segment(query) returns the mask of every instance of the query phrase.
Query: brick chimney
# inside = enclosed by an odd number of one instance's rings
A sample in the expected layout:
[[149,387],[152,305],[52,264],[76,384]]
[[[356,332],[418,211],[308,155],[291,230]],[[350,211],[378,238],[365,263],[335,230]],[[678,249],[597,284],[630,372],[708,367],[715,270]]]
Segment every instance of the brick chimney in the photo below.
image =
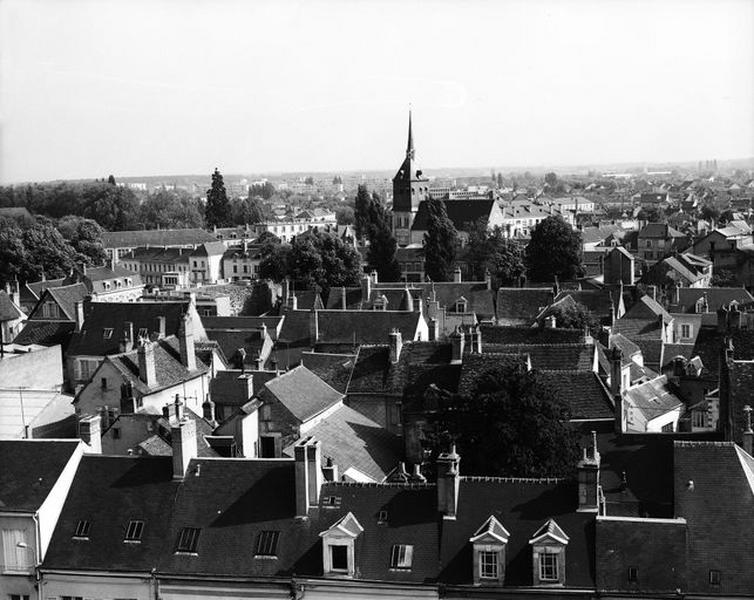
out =
[[439,337],[439,329],[437,319],[434,318],[430,318],[428,324],[428,329],[429,341],[437,341]]
[[186,476],[189,466],[191,460],[197,457],[198,453],[196,434],[196,424],[194,420],[185,418],[177,421],[171,427],[171,440],[173,459],[173,479],[180,480]]
[[215,423],[215,403],[209,398],[208,394],[205,400],[202,405],[203,414],[203,418],[210,423]]
[[161,316],[156,317],[155,324],[155,331],[157,335],[157,339],[161,339],[165,338],[166,334],[166,317],[161,315]]
[[402,349],[402,334],[398,329],[394,328],[389,335],[389,356],[391,364],[395,364],[399,361]]
[[600,468],[601,458],[597,448],[597,439],[596,432],[592,430],[592,444],[591,448],[584,447],[582,458],[577,465],[578,481],[578,512],[598,512],[599,508],[599,494]]
[[751,406],[747,404],[743,408],[745,419],[745,427],[743,432],[742,443],[744,451],[751,456],[754,456],[753,452],[754,450],[754,431],[752,428],[751,414],[752,410]]
[[610,365],[610,391],[613,396],[620,395],[622,392],[622,351],[619,347],[615,346],[608,350],[607,354]]
[[85,448],[85,452],[91,454],[102,454],[101,429],[101,417],[97,415],[87,415],[79,420],[78,427],[79,438],[87,444],[88,448]]
[[330,482],[334,482],[338,481],[339,477],[339,472],[337,464],[334,463],[332,457],[327,457],[326,463],[322,468],[324,480]]
[[156,371],[154,355],[154,343],[144,339],[139,346],[137,351],[139,371],[139,379],[149,387],[155,386],[157,382],[156,375]]
[[458,510],[458,501],[460,482],[460,457],[456,452],[454,444],[449,452],[444,452],[440,454],[437,460],[437,478],[438,510],[442,514],[444,519],[450,519],[455,520]]
[[83,301],[77,301],[74,303],[75,311],[75,332],[80,333],[83,327],[84,321],[84,305]]
[[297,302],[297,298],[294,292],[292,292],[288,297],[287,301],[285,305],[288,310],[297,310],[298,308]]
[[292,293],[290,278],[286,277],[283,281],[282,292],[282,301],[283,305],[287,307]]
[[404,289],[404,297],[406,308],[405,310],[412,312],[414,311],[414,301],[413,296],[411,292],[408,287],[407,282]]
[[364,275],[361,279],[362,302],[366,303],[370,300],[371,296],[372,286],[372,281],[370,275]]
[[717,332],[723,333],[727,331],[728,325],[728,314],[729,312],[727,307],[721,306],[717,311]]
[[193,324],[189,311],[182,316],[178,334],[179,342],[180,355],[181,363],[190,371],[195,371],[197,368],[195,353]]
[[491,274],[488,269],[485,272],[485,281],[487,289],[491,291],[492,289],[492,278]]
[[133,393],[133,385],[129,382],[125,382],[121,385],[120,392],[120,410],[121,414],[132,414],[136,412],[137,408],[136,399]]
[[134,329],[133,322],[126,321],[123,325],[123,331],[122,336],[119,342],[119,352],[122,353],[127,352],[133,349],[135,344],[134,335]]
[[342,286],[341,289],[341,306],[342,310],[346,310],[348,308],[347,297],[347,291],[346,286]]
[[453,278],[454,283],[461,283],[462,281],[462,274],[461,270],[459,266],[456,266],[454,270],[453,276],[454,280]]

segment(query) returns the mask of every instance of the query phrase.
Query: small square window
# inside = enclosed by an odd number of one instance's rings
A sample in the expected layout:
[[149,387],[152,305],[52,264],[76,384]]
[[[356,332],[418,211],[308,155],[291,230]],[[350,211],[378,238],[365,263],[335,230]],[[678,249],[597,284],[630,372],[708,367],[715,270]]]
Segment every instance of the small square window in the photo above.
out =
[[257,543],[255,555],[258,556],[277,556],[277,546],[279,538],[279,531],[276,531],[261,531],[257,539]]
[[103,390],[107,390],[107,378],[103,378],[105,377],[101,378],[101,389]]
[[499,577],[498,553],[494,551],[479,551],[479,559],[480,579],[498,579]]
[[191,553],[196,553],[199,539],[200,529],[189,527],[185,527],[180,530],[177,541],[176,548],[176,552]]
[[345,545],[330,545],[331,569],[334,571],[348,571],[348,547]]
[[412,568],[413,546],[401,544],[399,545],[393,545],[391,551],[390,568],[397,569],[404,569],[408,570]]
[[718,570],[709,570],[709,584],[712,585],[719,586],[721,582],[721,572]]
[[378,514],[378,523],[383,523],[387,522],[388,518],[388,512],[385,510],[380,510]]
[[111,339],[113,334],[113,328],[104,328],[103,331],[103,339]]
[[121,432],[119,428],[113,428],[113,439],[117,439],[116,440],[121,438]]
[[90,527],[90,522],[87,520],[79,520],[74,532],[74,538],[88,539],[89,535]]
[[638,568],[636,567],[629,567],[628,570],[628,582],[631,583],[637,583],[638,581]]
[[124,538],[124,542],[141,542],[142,536],[144,526],[144,522],[140,520],[130,520],[127,526],[126,531]]

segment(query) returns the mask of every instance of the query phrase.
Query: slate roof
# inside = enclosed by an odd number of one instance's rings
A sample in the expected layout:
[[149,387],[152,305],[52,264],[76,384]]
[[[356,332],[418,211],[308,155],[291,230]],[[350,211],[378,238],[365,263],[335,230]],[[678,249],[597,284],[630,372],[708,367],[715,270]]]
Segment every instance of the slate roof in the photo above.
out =
[[605,419],[614,417],[614,406],[607,391],[596,373],[583,371],[541,371],[542,380],[547,383],[560,398],[566,401],[570,407],[572,420],[581,420]]
[[22,345],[28,345],[37,344],[46,346],[59,345],[65,350],[75,329],[75,323],[68,321],[41,321],[27,321],[22,329],[13,341],[14,343]]
[[527,325],[533,323],[540,311],[551,304],[554,298],[553,290],[549,288],[501,288],[497,291],[496,315],[499,320],[509,320],[522,321]]
[[156,379],[155,385],[148,386],[140,379],[139,374],[138,350],[133,350],[126,353],[109,356],[107,358],[133,386],[142,395],[147,395],[166,388],[172,387],[207,372],[208,368],[198,358],[196,362],[197,368],[194,372],[189,370],[181,363],[180,357],[179,342],[177,338],[172,336],[153,342]]
[[222,256],[226,250],[225,244],[221,241],[213,241],[209,242],[204,242],[191,252],[191,256]]
[[346,301],[346,308],[353,310],[362,308],[362,303],[366,300],[362,296],[362,291],[361,287],[331,287],[328,292],[327,301],[325,308],[330,309],[342,309],[343,290],[345,289]]
[[624,397],[629,401],[631,406],[633,406],[639,410],[647,421],[654,419],[684,404],[669,387],[667,376],[664,375],[652,380],[630,388],[624,391]]
[[0,440],[0,511],[17,512],[36,512],[46,499],[79,444],[79,440]]
[[244,365],[255,365],[255,361],[262,353],[264,347],[265,337],[260,330],[252,329],[205,329],[208,338],[218,343],[224,354],[232,363],[235,359],[238,349],[243,349],[246,353],[244,360]]
[[611,316],[611,309],[615,303],[609,290],[607,289],[602,289],[598,290],[569,290],[561,291],[555,299],[557,301],[569,296],[577,303],[583,305],[592,313],[595,318],[604,319]]
[[104,248],[122,248],[142,246],[182,246],[195,245],[217,241],[213,234],[201,229],[161,229],[157,230],[148,230],[103,232],[102,236]]
[[121,260],[136,260],[145,263],[163,263],[172,265],[179,263],[184,263],[188,265],[190,257],[190,250],[174,247],[146,247],[140,246],[121,256]]
[[709,312],[715,312],[723,306],[727,306],[732,302],[736,302],[740,304],[746,304],[754,302],[754,297],[744,287],[734,288],[717,287],[703,288],[692,288],[684,287],[677,290],[679,302],[673,307],[677,307],[677,312],[695,312],[696,303],[701,297],[706,297]]
[[535,327],[480,325],[482,334],[483,348],[485,343],[508,344],[533,344],[564,343],[579,343],[584,341],[584,331],[577,329]]
[[529,357],[527,353],[511,353],[506,354],[500,353],[470,354],[465,356],[460,368],[460,378],[458,382],[458,392],[468,396],[472,394],[478,378],[484,374],[502,367],[520,367],[527,371],[529,367]]
[[[463,297],[467,302],[467,311],[476,314],[479,319],[491,319],[495,314],[495,291],[488,289],[486,281],[479,282],[467,281],[457,282],[415,282],[411,283],[410,291],[418,290],[425,302],[433,297],[439,302],[441,307],[445,307],[450,312],[455,312],[455,303]],[[375,289],[380,293],[382,284],[376,284]],[[405,287],[403,292],[405,296]]]
[[[458,231],[468,231],[479,219],[488,219],[496,201],[492,199],[478,200],[463,200],[443,201],[446,208],[447,216],[451,220]],[[426,201],[422,201],[419,205],[411,229],[414,231],[425,231],[428,229],[429,217],[428,206]]]
[[665,223],[649,223],[639,231],[639,237],[644,239],[649,238],[659,239],[684,238],[684,234],[676,230]]
[[72,321],[76,320],[75,302],[83,302],[89,291],[84,283],[78,283],[65,286],[50,288],[47,289],[40,300],[40,304],[45,301],[45,296],[51,297],[58,305],[66,317]]
[[[338,343],[351,343],[355,340],[357,344],[371,344],[385,342],[389,339],[390,332],[394,329],[398,329],[401,333],[404,341],[413,340],[422,315],[418,312],[392,311],[375,310],[371,311],[362,311],[325,310],[318,311],[319,335],[317,342]],[[309,320],[306,323],[308,335]]]
[[345,394],[356,362],[356,354],[333,354],[310,352],[304,352],[301,356],[303,365],[324,381],[329,385],[341,393]]
[[484,353],[529,355],[532,368],[536,369],[568,371],[576,370],[583,371],[593,371],[595,346],[591,344],[580,343],[572,344],[483,344],[482,348]]
[[266,326],[268,334],[274,341],[277,337],[277,328],[283,318],[282,316],[200,316],[203,325],[206,331],[214,329],[243,329],[250,330],[260,328],[263,324]]
[[0,322],[15,320],[21,318],[25,318],[25,314],[14,304],[12,299],[5,290],[0,290]]
[[21,294],[22,298],[26,296],[25,291],[27,290],[34,299],[39,299],[46,289],[53,287],[60,287],[66,278],[58,278],[56,279],[48,279],[35,282],[28,282],[21,288]]
[[662,305],[648,295],[643,295],[630,307],[618,322],[625,320],[638,319],[653,319],[662,316],[665,324],[672,322],[672,317]]
[[506,549],[505,586],[532,586],[532,565],[530,539],[551,517],[570,538],[566,553],[566,583],[568,587],[594,587],[594,532],[589,525],[595,516],[576,512],[578,495],[575,483],[540,480],[509,480],[493,478],[461,477],[458,501],[458,514],[455,521],[443,521],[440,558],[441,579],[450,583],[468,583],[471,575],[472,549],[469,539],[492,514],[510,534]]
[[[329,456],[338,467],[340,476],[348,469],[353,468],[366,475],[376,482],[381,482],[403,457],[403,444],[400,438],[357,411],[347,406],[342,406],[324,420],[307,431],[307,435],[312,436],[321,442],[323,463]],[[283,452],[293,458],[293,443]]]
[[264,384],[264,390],[260,392],[260,399],[265,400],[265,391],[270,394],[288,409],[295,418],[302,422],[306,422],[343,399],[343,395],[323,381],[308,369],[301,365],[273,379]]
[[[145,328],[151,333],[157,330],[157,316],[164,316],[166,320],[165,327],[166,335],[178,335],[182,318],[189,308],[189,301],[177,301],[175,302],[141,302],[137,303],[93,302],[89,304],[85,314],[85,321],[81,332],[73,335],[68,351],[72,355],[101,356],[118,353],[124,323],[133,322],[135,338],[141,328]],[[111,328],[115,331],[109,339],[104,339],[103,332],[104,328]]]

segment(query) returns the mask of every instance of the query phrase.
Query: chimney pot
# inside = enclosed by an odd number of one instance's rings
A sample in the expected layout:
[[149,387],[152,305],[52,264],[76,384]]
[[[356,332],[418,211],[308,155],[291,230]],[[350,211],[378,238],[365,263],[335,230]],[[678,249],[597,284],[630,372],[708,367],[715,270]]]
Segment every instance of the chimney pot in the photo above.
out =
[[196,436],[196,422],[192,419],[181,419],[171,427],[171,435],[173,459],[173,478],[178,480],[183,479],[188,471],[190,461],[198,456],[198,452]]

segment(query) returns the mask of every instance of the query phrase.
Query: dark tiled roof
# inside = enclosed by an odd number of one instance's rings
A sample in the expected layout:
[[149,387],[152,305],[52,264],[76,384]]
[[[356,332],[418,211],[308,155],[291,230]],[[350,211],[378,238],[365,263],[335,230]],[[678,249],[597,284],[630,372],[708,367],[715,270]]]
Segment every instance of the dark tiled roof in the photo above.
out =
[[595,345],[582,343],[580,344],[483,344],[482,348],[484,353],[529,355],[532,368],[548,370],[567,370],[592,371],[594,367],[594,361]]
[[352,310],[362,308],[362,303],[366,300],[362,298],[362,291],[361,287],[332,287],[328,293],[326,307],[328,309],[342,309],[343,297],[343,291],[345,288],[346,304],[346,308]]
[[188,264],[191,251],[180,248],[166,247],[137,247],[121,257],[121,259],[132,260],[137,260],[141,262],[156,262],[170,264],[184,263]]
[[[84,325],[80,333],[74,334],[69,349],[70,355],[79,355],[102,356],[117,353],[125,322],[132,322],[134,327],[134,336],[138,336],[139,329],[145,328],[151,333],[156,331],[158,315],[166,318],[166,335],[178,335],[181,321],[189,306],[189,301],[179,301],[177,302],[147,302],[135,303],[91,302],[86,313]],[[103,332],[104,328],[111,328],[115,331],[109,339],[104,339]]]
[[[448,218],[452,221],[456,229],[460,231],[467,231],[481,219],[488,219],[494,207],[495,200],[489,199],[482,200],[462,200],[444,201],[445,206]],[[411,228],[414,231],[425,231],[428,229],[429,217],[429,213],[426,201],[421,201],[419,206]]]
[[21,292],[22,300],[28,295],[25,292],[28,288],[29,296],[33,296],[34,299],[39,299],[46,289],[53,287],[60,287],[66,278],[60,278],[56,279],[45,280],[34,282],[28,282],[22,287]]
[[13,341],[18,344],[23,345],[39,344],[40,345],[50,346],[59,344],[65,349],[68,345],[71,337],[75,328],[75,323],[67,321],[43,321],[27,321],[23,328]]
[[224,243],[220,241],[214,241],[210,242],[206,242],[197,247],[191,254],[193,256],[221,256],[225,253],[226,247]]
[[577,329],[554,328],[538,327],[495,326],[481,325],[483,343],[510,344],[538,344],[561,343],[581,343],[584,339],[584,332]]
[[623,393],[632,406],[636,407],[643,415],[647,421],[658,417],[682,405],[681,401],[669,387],[667,377],[663,375],[652,380],[630,388]]
[[649,296],[643,294],[626,312],[619,321],[634,319],[656,319],[661,315],[665,323],[669,323],[672,319],[671,315],[668,312],[661,304]]
[[577,303],[583,305],[592,313],[595,318],[602,319],[610,317],[611,313],[611,308],[615,303],[609,290],[604,289],[594,290],[573,291],[569,290],[560,292],[556,298],[556,301],[569,296]]
[[301,355],[303,365],[332,387],[342,393],[346,393],[348,385],[356,360],[356,354],[333,354],[310,352],[306,352]]
[[301,365],[265,383],[264,388],[259,395],[260,399],[265,400],[265,395],[269,393],[287,408],[295,418],[302,422],[306,422],[343,399],[343,395],[323,381],[305,367]]
[[612,418],[614,414],[614,406],[604,386],[596,373],[581,371],[541,371],[541,377],[544,382],[549,385],[558,396],[569,404],[571,412],[571,419],[586,420]]
[[16,307],[8,293],[4,290],[0,290],[0,322],[14,320],[25,317],[24,313],[20,309],[20,307]]
[[540,311],[553,302],[553,291],[549,288],[500,288],[497,293],[497,303],[496,310],[497,318],[504,322],[510,320],[523,321],[525,325],[533,323]]
[[242,406],[249,401],[248,384],[244,377],[251,377],[253,385],[252,389],[256,391],[261,390],[264,384],[277,376],[277,373],[273,371],[256,371],[252,373],[248,372],[244,373],[240,370],[226,370],[224,371],[218,371],[210,382],[210,391],[212,400],[216,403],[228,406]]
[[[387,342],[391,331],[397,328],[402,334],[402,340],[407,341],[413,340],[421,318],[420,312],[388,311],[375,310],[371,311],[353,311],[333,310],[331,311],[318,311],[319,333],[318,342],[339,343],[351,343],[355,340],[356,344],[371,344]],[[307,332],[309,324],[307,319]]]
[[238,329],[251,330],[261,328],[262,324],[266,326],[268,334],[274,341],[277,336],[276,332],[282,318],[281,316],[200,316],[204,328],[208,332],[213,329]]
[[119,248],[144,246],[196,245],[208,242],[216,242],[215,235],[201,229],[162,229],[160,230],[118,231],[108,232],[103,232],[102,239],[105,248]]
[[[245,365],[254,365],[256,360],[262,353],[264,346],[265,338],[259,330],[253,329],[205,329],[209,339],[218,343],[224,354],[233,363],[239,349],[243,349],[246,354],[244,360]],[[234,366],[240,367],[240,364],[234,364]]]
[[[52,288],[48,288],[45,293],[54,299],[68,319],[75,321],[76,316],[75,307],[75,302],[82,302],[89,292],[85,284],[80,283]],[[43,297],[40,301],[44,301]]]
[[658,370],[661,368],[664,363],[664,357],[665,345],[660,339],[655,339],[641,338],[641,337],[634,340],[637,346],[641,349],[645,364]]
[[174,386],[207,372],[207,366],[197,359],[197,367],[196,371],[189,371],[181,362],[178,338],[171,336],[153,343],[156,380],[154,385],[148,386],[140,379],[139,372],[138,349],[129,352],[108,357],[111,362],[132,385],[137,390],[143,395],[151,394],[159,390]]
[[[342,406],[306,433],[321,441],[323,461],[329,456],[338,467],[340,476],[344,475],[348,468],[353,468],[380,483],[402,458],[403,452],[403,444],[400,438],[348,406]],[[293,444],[284,451],[289,456],[293,457]]]
[[658,319],[623,318],[616,321],[614,327],[614,331],[621,334],[637,343],[639,339],[661,340],[662,332]]
[[495,516],[510,534],[506,549],[505,586],[532,586],[532,564],[530,540],[540,527],[552,517],[570,539],[566,551],[566,582],[568,587],[594,587],[594,535],[592,525],[594,515],[576,512],[578,497],[576,485],[570,482],[557,483],[540,480],[525,481],[499,480],[492,478],[462,478],[458,500],[458,513],[456,521],[443,521],[441,547],[441,579],[451,583],[468,583],[472,575],[472,547],[468,540],[490,516]]
[[0,440],[0,511],[15,511],[36,512],[47,497],[79,444],[79,440],[63,441],[29,440]]
[[468,396],[472,395],[478,378],[485,373],[499,369],[502,367],[515,367],[519,366],[528,370],[529,362],[528,354],[512,352],[508,354],[496,353],[489,353],[485,352],[484,354],[470,354],[464,357],[461,367],[460,377],[457,387],[459,393]]
[[[460,282],[412,283],[412,289],[419,289],[425,302],[433,297],[444,307],[451,311],[455,311],[455,303],[463,297],[467,300],[467,311],[476,314],[479,319],[491,319],[495,313],[494,303],[495,291],[488,289],[486,282],[464,281]],[[376,288],[379,290],[382,284],[377,284]]]
[[726,306],[735,301],[741,304],[746,304],[754,302],[754,297],[744,288],[725,288],[721,287],[701,288],[688,288],[684,287],[677,290],[679,298],[678,309],[679,312],[695,312],[695,306],[697,301],[702,297],[706,297],[709,312],[716,312],[721,306]]
[[[168,538],[175,497],[182,484],[173,480],[172,458],[166,457],[122,457],[85,455],[82,459],[51,540],[44,563],[45,568],[84,570],[138,572],[149,573],[156,565],[171,543]],[[123,543],[125,529],[131,519],[145,521],[141,544]],[[90,521],[89,540],[77,540],[72,537],[80,520]]]
[[359,348],[355,366],[353,370],[348,388],[349,393],[359,392],[366,393],[379,393],[385,391],[397,392],[393,385],[393,380],[391,376],[391,364],[389,360],[389,349],[387,345],[371,346],[364,345]]

